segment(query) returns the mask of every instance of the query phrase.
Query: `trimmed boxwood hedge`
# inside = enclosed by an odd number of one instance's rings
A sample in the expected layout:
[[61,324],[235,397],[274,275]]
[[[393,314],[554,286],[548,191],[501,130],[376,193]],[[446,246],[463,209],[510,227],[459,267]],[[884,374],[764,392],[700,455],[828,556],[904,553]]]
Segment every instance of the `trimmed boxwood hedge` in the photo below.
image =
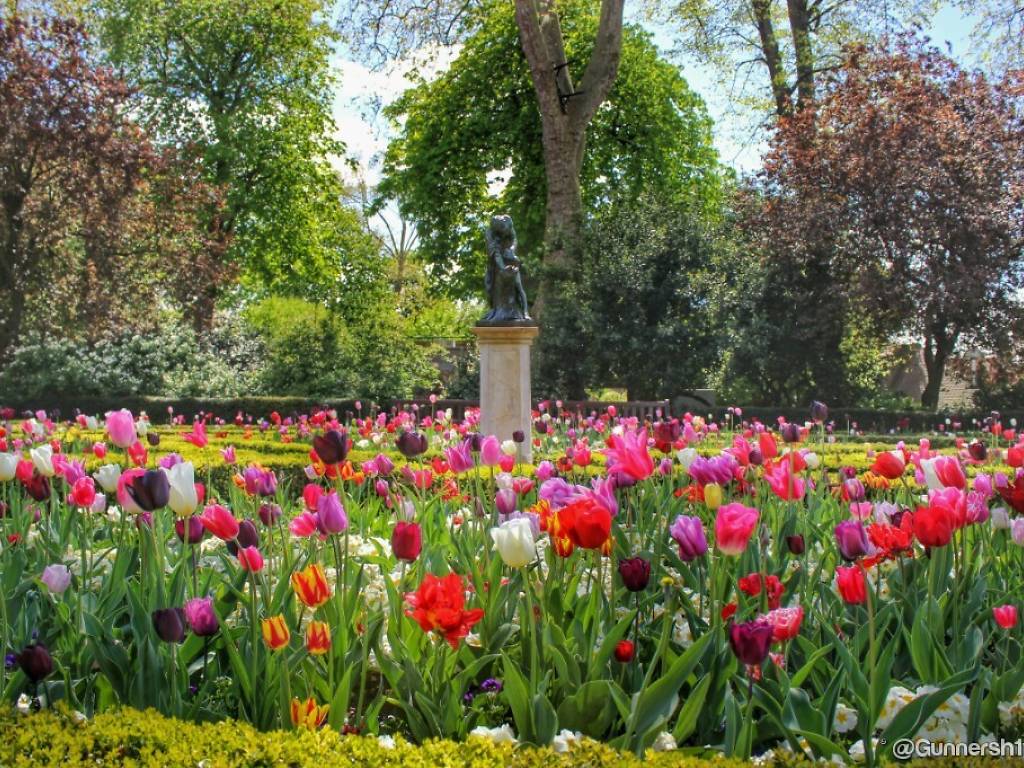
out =
[[[9,709],[0,710],[0,764],[6,768],[27,768],[31,766],[60,766],[66,768],[105,766],[171,767],[196,766],[215,768],[231,766],[309,768],[344,765],[353,768],[491,768],[498,765],[513,768],[573,768],[577,766],[601,766],[605,768],[737,768],[744,763],[719,757],[704,759],[682,751],[648,752],[643,760],[591,740],[577,742],[569,752],[557,753],[551,748],[516,747],[474,737],[463,743],[435,739],[418,746],[396,738],[393,747],[383,746],[375,737],[343,736],[329,730],[261,733],[242,722],[191,723],[167,718],[152,710],[142,711],[127,709],[108,712],[87,720],[58,709],[23,715]],[[1012,760],[951,758],[909,763],[920,768],[984,767],[1011,764]],[[813,765],[797,758],[783,762],[776,760],[770,764],[786,768]]]

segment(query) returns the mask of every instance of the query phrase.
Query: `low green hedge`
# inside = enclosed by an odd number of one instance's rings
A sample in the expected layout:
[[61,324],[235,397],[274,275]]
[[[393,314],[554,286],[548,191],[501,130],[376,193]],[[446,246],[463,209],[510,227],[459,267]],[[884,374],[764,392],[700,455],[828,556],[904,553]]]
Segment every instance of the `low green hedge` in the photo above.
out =
[[[737,768],[744,763],[715,756],[708,759],[679,750],[666,752],[648,751],[643,760],[590,740],[576,742],[568,752],[495,743],[483,738],[471,738],[463,743],[435,740],[417,746],[398,738],[388,747],[373,737],[342,736],[332,730],[261,733],[241,722],[192,723],[167,718],[154,711],[116,710],[88,719],[59,710],[22,714],[6,708],[0,711],[0,764],[3,768],[126,766],[153,768],[160,766],[199,766],[203,768],[281,766],[292,768],[336,766],[355,768],[429,768],[436,765],[451,768],[491,768],[496,765],[514,768],[572,768],[576,766],[615,768]],[[919,768],[986,767],[1012,764],[1012,759],[951,758],[908,763]],[[787,768],[813,765],[795,757],[784,762],[775,759],[771,765]]]

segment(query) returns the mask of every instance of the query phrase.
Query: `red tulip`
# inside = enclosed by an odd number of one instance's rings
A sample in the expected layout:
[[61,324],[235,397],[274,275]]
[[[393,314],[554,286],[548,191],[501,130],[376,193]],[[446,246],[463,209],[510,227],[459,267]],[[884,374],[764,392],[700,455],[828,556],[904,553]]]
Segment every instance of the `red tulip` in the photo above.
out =
[[941,547],[947,545],[951,540],[954,528],[954,521],[947,508],[942,506],[932,506],[928,507],[919,507],[913,515],[913,527],[916,538],[924,545],[930,547]]
[[635,652],[635,647],[633,642],[629,640],[621,640],[615,645],[614,653],[616,660],[622,663],[628,663],[634,658]]
[[836,571],[836,584],[841,597],[847,604],[864,604],[867,599],[867,587],[864,571],[859,565],[848,567],[837,566]]
[[1007,630],[1011,629],[1016,625],[1018,618],[1018,610],[1016,606],[1012,605],[1002,605],[1004,606],[993,607],[993,616],[997,624],[1002,628]]
[[877,455],[877,456],[871,467],[872,472],[885,478],[890,480],[894,480],[902,477],[905,471],[906,464],[901,454],[898,454],[894,451],[885,451]]
[[205,528],[220,539],[227,541],[235,539],[239,532],[239,522],[228,509],[220,505],[214,504],[206,507],[200,517]]
[[399,521],[396,525],[391,540],[393,553],[398,559],[410,562],[417,560],[422,548],[422,535],[420,526],[414,522]]

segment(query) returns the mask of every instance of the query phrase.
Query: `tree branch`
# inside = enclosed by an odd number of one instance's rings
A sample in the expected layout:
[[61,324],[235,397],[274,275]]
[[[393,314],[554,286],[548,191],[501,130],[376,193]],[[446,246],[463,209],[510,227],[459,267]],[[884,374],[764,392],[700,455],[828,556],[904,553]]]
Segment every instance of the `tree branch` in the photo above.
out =
[[624,0],[602,0],[599,25],[593,51],[579,86],[579,96],[570,102],[570,114],[577,125],[587,126],[606,97],[616,77],[621,55]]

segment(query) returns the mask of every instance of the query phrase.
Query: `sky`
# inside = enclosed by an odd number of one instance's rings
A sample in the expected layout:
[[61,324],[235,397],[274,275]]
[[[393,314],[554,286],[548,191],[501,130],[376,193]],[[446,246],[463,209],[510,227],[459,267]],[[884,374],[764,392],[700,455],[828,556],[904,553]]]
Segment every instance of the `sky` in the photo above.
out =
[[[411,83],[403,74],[403,66],[399,64],[386,71],[374,71],[358,61],[339,53],[333,61],[338,81],[334,105],[334,115],[340,139],[347,145],[349,157],[357,162],[364,181],[372,186],[380,177],[379,160],[388,142],[389,128],[378,109],[396,99]],[[762,146],[758,143],[750,121],[734,114],[721,87],[711,73],[693,61],[682,60],[682,71],[691,88],[702,96],[715,123],[715,143],[722,162],[743,172],[758,168]],[[965,63],[971,62],[968,40],[973,24],[972,19],[945,4],[926,32],[935,44],[945,49],[947,44],[955,57]],[[667,46],[672,40],[663,30],[649,27],[658,45]],[[448,51],[439,57],[437,64],[439,72],[458,52]],[[355,174],[345,168],[344,174],[351,179]]]

